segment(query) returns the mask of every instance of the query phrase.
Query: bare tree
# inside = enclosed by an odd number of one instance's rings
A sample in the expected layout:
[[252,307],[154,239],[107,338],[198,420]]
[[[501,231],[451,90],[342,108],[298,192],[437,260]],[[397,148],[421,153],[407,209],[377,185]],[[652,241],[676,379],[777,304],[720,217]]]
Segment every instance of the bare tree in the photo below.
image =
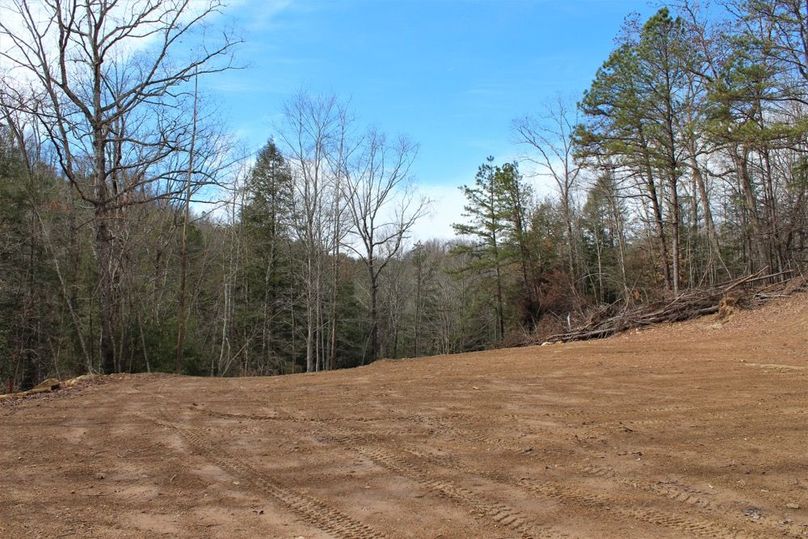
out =
[[560,97],[555,103],[548,107],[546,113],[540,117],[525,116],[513,122],[513,128],[517,135],[519,142],[528,145],[534,153],[527,156],[527,160],[538,167],[541,175],[551,177],[556,184],[566,227],[567,259],[571,290],[576,294],[577,264],[574,218],[575,207],[574,194],[581,172],[581,168],[574,158],[573,131],[578,123],[577,108],[568,106]]
[[184,360],[185,328],[187,319],[186,306],[188,261],[188,230],[192,189],[193,184],[194,156],[197,132],[198,114],[198,76],[194,76],[194,92],[192,118],[192,125],[188,163],[188,168],[183,205],[183,215],[181,231],[180,270],[180,285],[178,309],[177,337],[175,355],[175,373],[180,374]]
[[332,259],[331,276],[331,310],[329,346],[328,358],[324,362],[324,369],[332,369],[336,368],[337,344],[337,314],[341,259],[340,251],[345,239],[350,232],[350,223],[346,216],[346,202],[343,196],[343,187],[347,173],[347,163],[357,148],[356,142],[351,140],[350,133],[352,121],[347,110],[341,106],[338,112],[338,119],[335,144],[333,154],[330,159],[331,173],[333,183],[331,196],[330,217],[331,228],[330,235],[330,250]]
[[379,323],[378,302],[379,278],[392,259],[400,253],[404,241],[414,224],[426,211],[426,201],[416,196],[409,184],[409,171],[416,153],[416,147],[409,141],[401,138],[396,145],[388,143],[384,135],[372,130],[364,138],[362,149],[356,161],[348,172],[345,190],[348,212],[353,223],[351,235],[357,240],[346,245],[360,257],[367,270],[370,286],[370,358],[375,361],[379,352]]
[[93,205],[101,330],[101,368],[108,373],[119,368],[115,339],[121,265],[116,238],[116,225],[123,220],[122,210],[130,205],[180,194],[185,186],[178,179],[188,173],[188,151],[192,130],[188,116],[188,80],[196,74],[203,76],[229,68],[234,41],[225,36],[223,42],[212,48],[203,46],[182,62],[174,54],[202,23],[221,8],[219,0],[196,2],[189,0],[49,0],[34,3],[27,0],[9,0],[9,9],[0,20],[0,36],[6,44],[0,51],[0,58],[10,66],[11,79],[4,86],[26,79],[36,100],[13,103],[38,119],[55,151],[62,172],[82,199]]
[[293,217],[295,233],[301,244],[304,258],[301,278],[303,282],[306,308],[306,372],[313,372],[324,363],[324,305],[326,296],[325,282],[327,267],[325,253],[334,246],[332,235],[341,233],[339,226],[334,226],[333,218],[339,215],[339,209],[334,205],[334,164],[341,147],[341,140],[345,118],[344,107],[334,96],[313,96],[301,92],[287,103],[284,110],[285,124],[280,131],[280,139],[285,145],[295,184]]

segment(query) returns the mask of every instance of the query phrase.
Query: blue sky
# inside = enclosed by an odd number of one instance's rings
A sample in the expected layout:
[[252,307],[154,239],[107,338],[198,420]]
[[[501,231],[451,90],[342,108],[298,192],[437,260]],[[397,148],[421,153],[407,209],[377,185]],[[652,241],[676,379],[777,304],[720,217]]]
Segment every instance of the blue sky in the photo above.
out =
[[371,124],[391,134],[405,134],[420,145],[413,173],[430,198],[454,198],[443,205],[445,215],[431,223],[430,230],[446,236],[448,224],[457,218],[463,201],[454,196],[458,185],[471,182],[478,165],[490,154],[499,161],[517,158],[522,150],[514,143],[510,122],[518,116],[538,112],[559,96],[576,101],[610,51],[624,18],[634,11],[648,17],[656,8],[646,1],[597,0],[244,0],[226,12],[224,19],[245,42],[238,50],[238,62],[247,67],[208,80],[206,89],[218,103],[229,125],[253,149],[259,148],[273,133],[283,102],[301,88],[314,93],[332,93],[347,99],[361,124]]

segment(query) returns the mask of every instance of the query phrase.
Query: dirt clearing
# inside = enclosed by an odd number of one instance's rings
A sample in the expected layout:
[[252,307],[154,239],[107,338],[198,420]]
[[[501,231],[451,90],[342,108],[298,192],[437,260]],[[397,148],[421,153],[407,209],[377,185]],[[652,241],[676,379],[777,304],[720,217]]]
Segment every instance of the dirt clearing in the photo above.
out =
[[808,298],[804,294],[771,304],[760,311],[738,313],[722,326],[710,318],[623,335],[608,340],[399,361],[383,361],[362,369],[271,378],[213,379],[150,375],[126,376],[48,396],[2,403],[0,412],[0,537],[413,537],[808,537]]

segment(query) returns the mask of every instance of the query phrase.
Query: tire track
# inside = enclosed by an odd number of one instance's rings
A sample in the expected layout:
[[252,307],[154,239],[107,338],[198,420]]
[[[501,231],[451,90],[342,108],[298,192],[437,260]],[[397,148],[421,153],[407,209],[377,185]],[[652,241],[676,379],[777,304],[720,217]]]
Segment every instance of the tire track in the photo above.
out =
[[[590,473],[596,474],[602,473],[601,477],[607,478],[610,474],[609,479],[625,486],[633,487],[639,490],[683,504],[696,507],[725,517],[732,520],[742,521],[742,512],[738,509],[707,498],[704,494],[688,486],[670,482],[666,483],[653,483],[639,482],[620,477],[614,472],[603,471],[599,472],[596,467],[590,466]],[[777,531],[782,536],[796,538],[803,538],[807,536],[806,530],[797,525],[790,524],[766,514],[757,514],[757,524]],[[742,505],[752,506],[754,504],[747,502],[738,502]],[[583,472],[586,468],[580,468]]]
[[541,495],[557,499],[568,504],[573,504],[619,516],[630,521],[639,521],[657,527],[669,528],[689,537],[710,537],[722,539],[732,539],[744,537],[739,531],[728,530],[724,527],[700,518],[680,516],[652,508],[629,507],[615,504],[607,497],[592,493],[587,493],[577,489],[544,482],[537,482],[522,478],[519,482],[524,488]]
[[367,448],[361,448],[357,451],[363,456],[387,470],[415,481],[438,495],[449,499],[470,509],[473,515],[485,518],[497,525],[505,527],[520,534],[521,537],[549,538],[566,537],[562,532],[554,530],[548,526],[540,526],[533,522],[529,517],[505,504],[491,501],[469,489],[457,485],[447,479],[432,479],[428,473],[420,466],[413,465],[382,450]]
[[[473,516],[488,520],[498,527],[504,527],[517,533],[524,538],[548,539],[569,537],[569,535],[548,526],[539,526],[523,513],[504,504],[489,500],[471,490],[444,479],[436,479],[422,466],[415,465],[385,450],[369,447],[367,444],[380,439],[378,434],[360,433],[318,418],[305,418],[290,414],[282,416],[260,416],[265,420],[282,419],[299,423],[322,423],[323,429],[331,431],[330,441],[348,448],[386,470],[414,481],[440,497],[448,499],[467,508]],[[230,471],[231,463],[215,460],[216,455],[211,453],[208,445],[195,443],[195,436],[191,431],[167,424],[176,430],[197,450],[205,453],[204,456],[226,471]],[[214,413],[215,416],[231,419],[246,419],[242,414]],[[233,473],[243,477],[261,477],[257,472],[250,470],[251,474]],[[207,412],[208,410],[194,408],[198,411]]]
[[[615,505],[610,498],[589,492],[572,486],[567,482],[562,485],[554,482],[538,482],[525,479],[516,480],[503,474],[467,467],[449,458],[442,458],[438,461],[443,466],[506,485],[519,488],[546,499],[567,506],[581,507],[588,512],[592,512],[599,518],[605,517],[613,519],[615,515],[633,520],[637,520],[654,526],[670,528],[687,536],[693,536],[722,538],[736,538],[741,537],[740,533],[700,517],[683,517],[653,508],[627,508]],[[675,501],[682,501],[678,496],[666,496]],[[427,459],[431,457],[421,455]],[[624,487],[626,483],[620,482]]]
[[[522,490],[552,502],[583,507],[602,518],[605,513],[675,530],[689,536],[732,538],[738,537],[740,533],[707,519],[695,516],[681,516],[653,508],[633,509],[611,507],[609,498],[573,487],[554,483],[535,483],[465,466],[452,457],[431,455],[400,445],[399,451],[440,468],[450,469]],[[413,480],[439,495],[471,508],[473,514],[494,519],[495,523],[506,526],[524,536],[533,536],[522,526],[530,520],[504,505],[482,499],[472,491],[445,481],[435,482],[425,468],[410,464],[405,458],[380,449],[371,449],[368,444],[386,441],[400,433],[400,428],[380,433],[361,433],[338,424],[342,419],[303,418],[291,415],[283,416],[291,421],[311,423],[318,422],[335,434],[329,440],[350,448],[385,469]],[[603,479],[630,490],[639,490],[670,501],[744,523],[737,511],[672,485],[649,483],[621,477],[615,470],[591,465],[574,465],[570,467],[582,474]],[[453,422],[421,415],[402,417],[425,427],[433,432],[450,433],[465,440],[521,452],[524,446],[513,439],[490,437],[484,433],[459,427]],[[784,524],[771,517],[764,515],[756,522],[789,537],[805,537],[797,526]],[[533,523],[533,533],[540,537],[560,537],[562,531]]]
[[[583,465],[575,464],[569,467],[580,473],[610,481],[625,487],[634,489],[667,499],[680,504],[700,509],[736,522],[748,522],[740,507],[734,507],[708,498],[709,494],[684,484],[672,482],[651,482],[622,477],[615,469],[608,467],[603,467],[592,464]],[[756,525],[768,528],[782,536],[798,539],[808,537],[808,527],[778,519],[768,513],[756,513],[755,518]],[[758,504],[748,501],[738,500],[737,505],[742,506],[752,507]]]
[[166,420],[149,418],[158,424],[170,428],[179,433],[182,437],[196,453],[225,471],[252,485],[255,489],[277,502],[299,516],[304,522],[341,539],[382,539],[387,537],[384,533],[358,521],[329,506],[324,502],[310,495],[292,491],[282,486],[241,459],[229,455],[212,441],[203,437],[196,428],[188,427],[181,427]]
[[[611,505],[609,498],[575,488],[566,483],[562,486],[554,483],[536,483],[522,479],[517,481],[502,474],[469,468],[452,459],[444,457],[436,464],[461,471],[497,482],[523,488],[533,493],[564,504],[575,504],[596,512],[614,514],[656,526],[670,528],[690,536],[729,538],[739,537],[739,533],[706,519],[698,517],[683,517],[660,510],[649,508],[630,509]],[[737,512],[730,511],[701,498],[672,489],[666,489],[654,484],[644,484],[633,480],[621,478],[615,471],[591,466],[573,466],[577,471],[611,481],[623,487],[631,487],[691,506],[720,513],[724,516],[737,517]],[[450,431],[464,438],[505,448],[521,450],[520,446],[511,440],[496,439],[476,432],[468,432],[442,420],[424,418],[427,423],[432,423],[442,432]],[[784,525],[769,518],[766,524],[782,533],[786,532],[792,537],[803,537],[795,527]],[[431,458],[421,454],[421,458]]]
[[243,414],[224,412],[198,406],[186,406],[185,409],[191,411],[196,412],[209,417],[225,419],[259,421],[282,421],[299,423],[310,422],[318,422],[319,420],[315,418],[304,418],[287,415]]
[[[415,464],[400,456],[380,448],[366,446],[367,437],[361,434],[347,432],[343,429],[338,429],[342,431],[330,438],[334,442],[348,448],[388,471],[411,480],[439,496],[450,500],[467,508],[474,517],[486,520],[496,527],[504,527],[519,534],[523,538],[549,539],[554,538],[566,538],[571,536],[550,526],[536,524],[532,518],[506,504],[494,501],[470,489],[460,486],[445,478],[437,479],[423,464]],[[443,467],[444,459],[438,459],[438,466]],[[420,457],[419,461],[427,461],[433,459]]]
[[274,415],[260,414],[244,414],[225,412],[215,410],[199,406],[187,406],[186,409],[212,417],[226,419],[263,421],[283,421],[295,423],[322,423],[341,422],[372,423],[392,421],[401,421],[412,420],[414,416],[408,415],[375,417],[334,417],[312,416],[300,416],[286,413],[284,414],[279,413]]
[[466,441],[473,441],[481,444],[520,452],[525,449],[524,443],[520,443],[511,438],[506,437],[502,438],[492,436],[480,431],[459,427],[453,422],[449,422],[442,418],[436,418],[424,416],[417,416],[413,418],[417,423],[427,426],[431,431],[443,434],[450,433]]
[[[615,515],[659,527],[669,528],[688,536],[710,537],[726,539],[743,537],[737,532],[700,517],[683,517],[653,508],[628,508],[614,505],[611,499],[566,484],[562,485],[550,482],[538,482],[525,479],[516,480],[506,475],[468,467],[448,456],[436,457],[412,450],[402,445],[399,450],[424,461],[430,461],[435,465],[522,490],[551,502],[570,507],[578,507],[595,514],[597,518],[607,517],[613,520]],[[477,509],[478,513],[507,521],[521,527],[511,528],[525,535],[525,530],[520,526],[524,521],[509,508],[501,504],[481,505],[473,492],[446,481],[434,481],[423,467],[414,465],[385,451],[364,446],[365,436],[350,433],[334,440],[344,445],[349,445],[362,455],[390,471],[413,479],[444,496],[455,500]],[[536,530],[542,537],[563,537],[563,532],[544,526]],[[503,513],[514,518],[508,520]]]
[[[739,415],[731,410],[723,409],[717,412],[700,413],[700,415],[688,414],[684,416],[678,415],[667,415],[643,419],[632,418],[628,414],[621,419],[611,419],[589,423],[586,426],[600,427],[606,430],[623,426],[649,426],[670,425],[683,426],[698,425],[703,427],[714,426],[720,426],[730,420],[737,423],[742,422],[748,425],[755,425],[759,423],[770,423],[771,419],[757,414]],[[793,409],[791,410],[776,410],[780,416],[797,416],[796,419],[802,419],[798,416],[808,415],[808,409]],[[686,417],[687,421],[683,424],[682,417]]]

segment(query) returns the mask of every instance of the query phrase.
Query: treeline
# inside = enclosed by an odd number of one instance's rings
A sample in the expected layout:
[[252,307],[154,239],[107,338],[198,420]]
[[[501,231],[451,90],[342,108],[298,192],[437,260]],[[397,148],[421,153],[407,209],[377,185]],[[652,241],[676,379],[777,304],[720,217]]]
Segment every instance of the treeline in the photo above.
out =
[[526,150],[521,166],[554,186],[554,196],[536,201],[516,162],[496,166],[491,158],[481,166],[473,185],[462,188],[467,200],[466,222],[454,226],[463,243],[453,247],[451,253],[467,257],[460,270],[487,276],[481,296],[492,315],[486,345],[535,340],[585,319],[590,307],[605,304],[629,305],[679,295],[684,289],[705,288],[762,270],[787,277],[803,272],[808,261],[808,46],[808,5],[798,0],[725,2],[720,14],[708,16],[692,3],[680,4],[675,11],[664,7],[645,22],[630,16],[619,33],[615,47],[576,106],[560,101],[548,105],[542,113],[513,120],[513,131]]
[[[218,6],[213,2],[189,15],[186,2],[167,2],[124,11],[103,0],[70,0],[51,13],[31,13],[28,2],[14,2],[20,20],[0,23],[0,33],[9,45],[0,55],[8,67],[0,86],[0,326],[0,377],[23,389],[53,373],[171,371],[202,375],[259,375],[324,370],[361,365],[382,357],[409,357],[532,342],[585,318],[589,309],[602,304],[636,304],[711,285],[766,268],[773,273],[802,272],[808,261],[808,44],[808,8],[798,0],[746,0],[730,3],[708,17],[691,3],[661,10],[645,22],[629,16],[611,52],[578,104],[552,103],[543,112],[514,120],[512,129],[526,151],[518,163],[499,163],[489,157],[462,190],[467,205],[453,241],[411,241],[413,225],[431,208],[414,190],[410,170],[418,149],[412,142],[362,127],[339,98],[301,93],[286,102],[281,123],[253,161],[245,159],[207,111],[196,82],[231,66],[232,40],[175,50]],[[536,195],[534,175],[549,180],[556,192],[543,198]],[[145,30],[156,37],[146,49],[136,44]]]

